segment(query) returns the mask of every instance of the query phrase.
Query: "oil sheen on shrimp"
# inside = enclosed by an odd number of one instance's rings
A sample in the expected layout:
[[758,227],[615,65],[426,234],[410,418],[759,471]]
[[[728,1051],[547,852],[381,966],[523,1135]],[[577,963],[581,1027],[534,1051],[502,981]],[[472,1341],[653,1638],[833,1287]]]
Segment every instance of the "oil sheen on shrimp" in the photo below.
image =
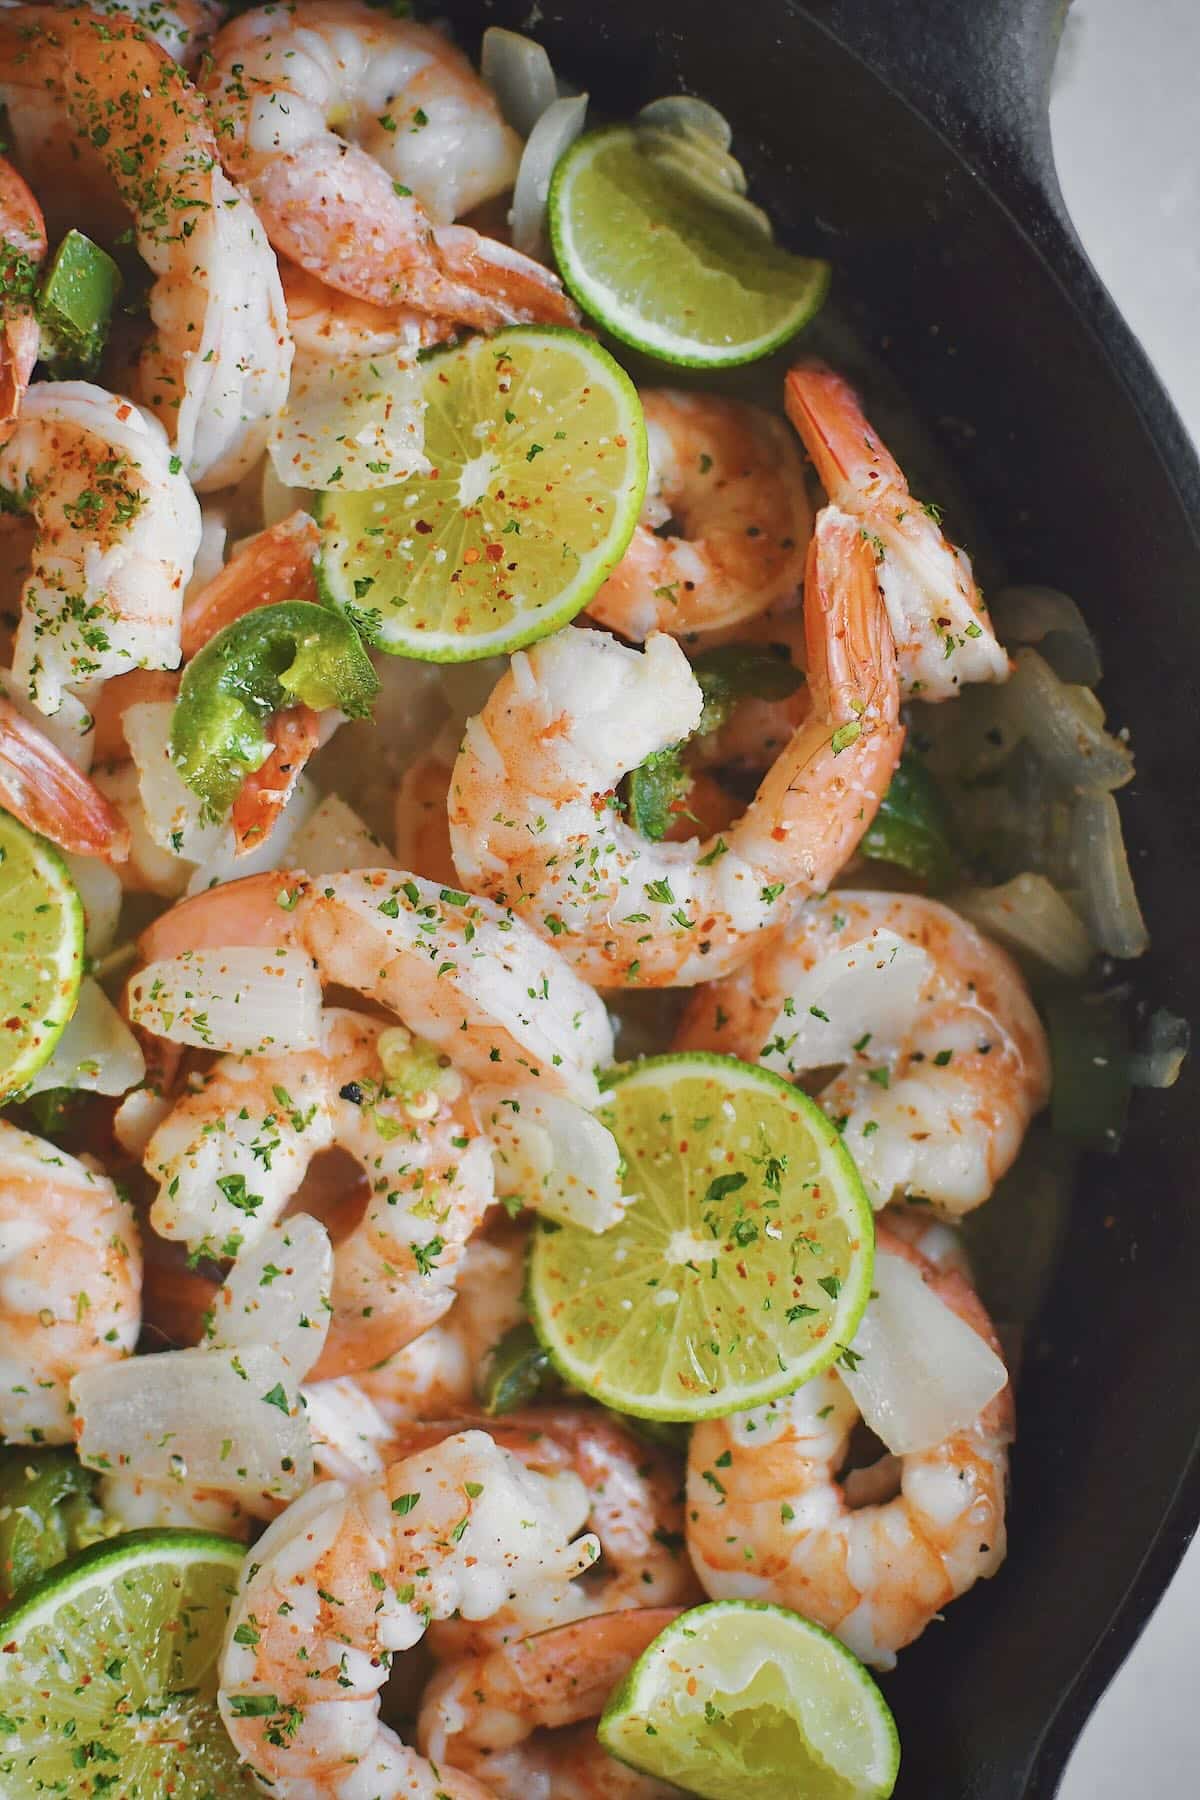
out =
[[[837,1634],[863,1661],[887,1669],[949,1602],[998,1569],[1004,1558],[1007,1449],[1013,1435],[1012,1387],[1004,1387],[973,1424],[932,1447],[899,1458],[899,1492],[853,1509],[838,1478],[859,1413],[836,1370],[828,1370],[779,1402],[695,1427],[689,1447],[687,1542],[696,1572],[712,1598],[758,1598],[788,1606]],[[880,1229],[878,1246],[914,1264],[935,1293],[998,1352],[998,1344],[985,1310],[962,1275],[936,1268],[909,1245]]]
[[709,842],[651,843],[625,823],[613,803],[618,782],[631,768],[690,734],[699,720],[702,696],[681,649],[667,635],[652,635],[643,653],[623,647],[606,635],[570,628],[516,655],[479,716],[468,722],[449,795],[451,839],[459,874],[469,885],[509,904],[597,985],[692,985],[724,976],[785,925],[802,898],[829,885],[865,833],[891,778],[903,741],[892,639],[876,581],[874,559],[855,521],[831,506],[819,515],[809,548],[805,589],[805,621],[812,708],[764,778],[746,814]]
[[[802,462],[785,423],[760,409],[722,396],[649,389],[641,392],[649,445],[650,473],[641,519],[623,559],[587,606],[595,620],[634,642],[642,642],[656,629],[678,637],[730,627],[795,598],[801,586],[812,522]],[[659,535],[670,522],[673,534]]]
[[285,401],[292,351],[275,257],[250,204],[222,173],[209,111],[182,72],[131,20],[100,16],[86,7],[19,5],[0,12],[0,91],[19,148],[28,140],[36,147],[70,132],[72,157],[83,169],[98,162],[132,216],[138,251],[155,278],[147,301],[154,329],[138,364],[138,396],[162,420],[189,479],[201,490],[224,486],[246,473],[264,449],[269,422]]
[[577,1484],[569,1474],[549,1479],[529,1472],[481,1432],[465,1432],[391,1466],[384,1476],[349,1489],[339,1482],[320,1482],[270,1526],[248,1560],[230,1615],[220,1669],[219,1708],[238,1752],[266,1791],[343,1800],[487,1800],[488,1790],[470,1777],[432,1766],[379,1721],[379,1694],[394,1654],[418,1643],[430,1621],[457,1614],[482,1620],[514,1597],[565,1585],[594,1560],[598,1548],[591,1537],[575,1538],[584,1511]]
[[512,248],[449,222],[512,185],[520,142],[504,123],[496,102],[462,55],[434,30],[371,8],[361,0],[306,0],[305,7],[265,6],[234,19],[219,32],[205,86],[217,117],[219,150],[234,178],[245,183],[275,248],[331,287],[378,306],[408,305],[418,312],[488,329],[521,320],[572,321],[576,315],[556,276]]
[[807,1070],[843,1065],[818,1100],[839,1126],[877,1208],[898,1197],[922,1198],[955,1215],[984,1202],[1015,1159],[1029,1124],[1050,1096],[1050,1063],[1046,1037],[1020,971],[1010,957],[944,904],[920,896],[841,890],[806,904],[782,938],[754,955],[735,973],[695,996],[680,1026],[677,1048],[726,1052],[797,1079]]

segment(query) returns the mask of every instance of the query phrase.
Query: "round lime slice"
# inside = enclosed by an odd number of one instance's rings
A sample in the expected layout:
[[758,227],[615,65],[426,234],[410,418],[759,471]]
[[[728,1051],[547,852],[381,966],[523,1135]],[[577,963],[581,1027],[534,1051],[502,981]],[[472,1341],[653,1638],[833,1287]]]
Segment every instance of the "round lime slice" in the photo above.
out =
[[805,1095],[769,1072],[725,1056],[691,1054],[649,1058],[616,1077],[597,1115],[614,1133],[625,1163],[624,1189],[633,1198],[622,1219],[599,1236],[577,1227],[541,1221],[531,1248],[529,1295],[534,1326],[559,1370],[573,1385],[618,1410],[649,1418],[682,1421],[725,1415],[788,1393],[834,1361],[851,1342],[870,1292],[874,1251],[873,1214],[858,1174],[834,1126]]
[[0,1101],[20,1090],[47,1061],[76,1008],[84,958],[84,917],[82,905],[61,856],[47,841],[28,830],[8,813],[0,811]]
[[753,1601],[724,1601],[698,1607],[680,1616],[651,1643],[606,1705],[597,1735],[608,1752],[634,1767],[709,1800],[777,1800],[788,1794],[808,1800],[884,1800],[893,1793],[899,1765],[899,1742],[893,1717],[872,1677],[849,1651],[821,1628],[783,1608]]
[[258,1791],[239,1762],[216,1709],[217,1660],[245,1549],[225,1538],[192,1531],[137,1531],[91,1548],[54,1569],[0,1617],[4,1654],[0,1659],[0,1785],[6,1800],[43,1800],[50,1794],[101,1799],[106,1793],[144,1800],[247,1800]]
[[716,195],[648,150],[633,126],[615,126],[581,137],[557,164],[550,190],[549,215],[553,248],[564,280],[579,303],[616,337],[664,361],[702,367],[731,366],[760,358],[795,334],[819,310],[829,286],[829,264],[794,256],[778,247]]
[[387,652],[433,661],[473,660],[511,651],[562,627],[581,610],[624,554],[642,505],[647,471],[646,433],[638,395],[628,376],[602,347],[585,334],[559,328],[515,327],[487,338],[477,337],[425,363],[425,451],[431,469],[393,488],[322,494],[316,508],[323,535],[317,570],[323,595],[350,616],[368,640]]

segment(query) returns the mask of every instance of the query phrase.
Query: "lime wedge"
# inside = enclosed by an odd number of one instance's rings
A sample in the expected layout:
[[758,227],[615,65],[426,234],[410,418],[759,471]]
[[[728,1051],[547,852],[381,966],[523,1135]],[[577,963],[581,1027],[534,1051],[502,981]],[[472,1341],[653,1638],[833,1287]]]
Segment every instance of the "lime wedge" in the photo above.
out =
[[733,208],[664,157],[652,154],[633,126],[615,126],[580,138],[557,164],[550,190],[549,215],[553,246],[562,276],[578,302],[616,337],[664,361],[702,367],[730,366],[758,359],[795,334],[820,309],[831,273],[827,262],[796,257],[779,248]]
[[48,1060],[77,1005],[84,956],[84,913],[62,857],[48,842],[25,828],[12,816],[0,810],[0,1101],[21,1089]]
[[834,1361],[851,1342],[868,1297],[873,1269],[874,1220],[861,1180],[834,1126],[805,1095],[767,1071],[726,1056],[691,1054],[649,1058],[617,1076],[596,1116],[613,1131],[626,1165],[624,1188],[634,1199],[620,1220],[599,1236],[574,1226],[540,1222],[531,1249],[529,1295],[533,1323],[557,1367],[572,1384],[618,1410],[653,1419],[688,1421],[737,1412],[791,1391]]
[[474,660],[514,650],[563,626],[585,605],[624,553],[642,505],[647,469],[646,429],[635,387],[613,358],[590,337],[563,328],[516,327],[439,354],[425,365],[425,452],[431,469],[394,488],[322,494],[315,510],[324,535],[317,571],[324,597],[348,614],[368,640],[387,652],[433,661]]
[[899,1765],[899,1742],[893,1717],[871,1676],[848,1650],[818,1626],[785,1609],[756,1601],[724,1601],[698,1607],[678,1617],[652,1642],[608,1702],[598,1728],[599,1740],[611,1754],[636,1768],[711,1800],[883,1800],[893,1793]]
[[138,1800],[245,1800],[258,1791],[239,1763],[216,1709],[217,1661],[244,1548],[222,1537],[190,1531],[138,1531],[93,1547],[51,1571],[0,1617],[5,1656],[0,1657],[0,1778],[5,1800],[43,1800],[50,1794],[79,1797],[118,1795]]

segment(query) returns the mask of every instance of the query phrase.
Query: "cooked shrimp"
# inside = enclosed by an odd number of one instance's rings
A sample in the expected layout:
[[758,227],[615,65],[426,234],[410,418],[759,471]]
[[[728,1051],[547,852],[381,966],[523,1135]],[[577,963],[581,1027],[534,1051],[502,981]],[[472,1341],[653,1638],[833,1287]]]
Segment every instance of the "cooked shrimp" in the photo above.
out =
[[418,1048],[405,1051],[407,1033],[348,1011],[332,1008],[323,1016],[321,1048],[279,1056],[221,1057],[196,1091],[186,1094],[154,1132],[145,1151],[145,1168],[160,1184],[150,1220],[160,1234],[212,1252],[230,1240],[250,1245],[280,1216],[317,1153],[335,1147],[347,1152],[367,1175],[370,1193],[364,1217],[336,1247],[330,1335],[315,1376],[345,1374],[377,1364],[432,1325],[453,1303],[456,1266],[493,1197],[490,1149],[471,1119],[461,1079]]
[[481,1432],[466,1432],[391,1466],[383,1477],[349,1490],[339,1482],[318,1483],[268,1528],[248,1560],[231,1610],[220,1668],[219,1706],[234,1745],[261,1785],[273,1792],[345,1800],[444,1795],[445,1800],[486,1800],[488,1790],[467,1776],[435,1769],[378,1720],[379,1697],[393,1654],[418,1643],[429,1621],[460,1612],[465,1619],[484,1619],[509,1600],[563,1587],[595,1558],[595,1539],[572,1539],[582,1516],[581,1498],[572,1476],[544,1478],[527,1471]]
[[[1014,1433],[1011,1386],[993,1398],[975,1423],[931,1448],[899,1458],[899,1493],[852,1510],[837,1476],[859,1413],[835,1370],[828,1370],[780,1402],[695,1427],[689,1449],[687,1532],[692,1563],[710,1597],[761,1598],[788,1606],[832,1630],[864,1661],[885,1669],[946,1605],[999,1567],[1004,1558],[1007,1449]],[[915,1265],[936,1294],[1000,1354],[990,1321],[969,1284],[958,1273],[939,1271],[909,1246],[879,1230],[878,1246]]]
[[743,817],[715,840],[654,844],[636,834],[612,807],[614,790],[625,772],[688,735],[700,719],[701,695],[682,652],[668,636],[653,634],[643,652],[627,649],[605,635],[570,628],[515,656],[480,715],[468,722],[450,793],[451,838],[459,874],[475,889],[506,899],[596,984],[692,985],[725,975],[785,925],[803,896],[827,888],[870,824],[897,761],[903,740],[891,635],[876,585],[874,560],[853,521],[830,506],[817,519],[807,566],[805,616],[812,709],[770,769]]
[[0,1433],[11,1442],[69,1442],[72,1435],[68,1383],[81,1369],[132,1353],[140,1326],[141,1259],[131,1209],[110,1180],[49,1143],[0,1120]]
[[314,710],[303,704],[283,709],[272,716],[265,729],[272,748],[259,768],[246,776],[232,807],[230,818],[237,854],[243,854],[266,842],[290,798],[309,759],[321,742],[321,718]]
[[[589,604],[588,612],[602,624],[638,643],[657,629],[678,637],[728,627],[794,598],[801,586],[812,522],[802,463],[785,423],[758,408],[725,397],[664,390],[642,391],[650,454],[650,476],[642,515],[626,554]],[[677,529],[668,537],[659,533],[670,520]]]
[[155,330],[138,363],[138,394],[165,425],[188,478],[201,490],[224,486],[246,473],[264,449],[269,423],[285,401],[292,351],[275,257],[251,206],[222,172],[208,108],[178,67],[134,24],[78,6],[62,12],[51,6],[20,5],[0,12],[0,93],[20,142],[22,115],[27,110],[43,122],[48,99],[73,134],[72,153],[102,167],[133,214],[138,251],[155,276],[148,303]]
[[416,758],[403,772],[396,794],[393,838],[399,860],[406,866],[421,869],[429,879],[454,883],[458,880],[450,841],[447,805],[453,770],[453,753],[447,760],[436,745],[429,752]]
[[555,275],[510,247],[448,222],[512,185],[520,142],[503,122],[496,101],[465,60],[437,31],[375,11],[360,0],[308,0],[301,14],[289,7],[267,5],[233,20],[218,34],[206,89],[216,112],[219,150],[233,176],[245,183],[275,248],[327,284],[374,306],[408,306],[417,312],[488,329],[525,319],[572,322],[577,316]]
[[38,271],[48,248],[42,213],[30,189],[8,162],[0,156],[0,429],[14,423],[39,354],[39,328],[31,306]]
[[317,595],[313,564],[321,536],[313,519],[307,512],[298,510],[242,543],[232,557],[206,585],[185,600],[181,628],[182,654],[188,660],[222,629],[256,608],[291,600],[316,601]]
[[453,323],[421,313],[405,305],[376,305],[338,290],[296,264],[283,259],[280,264],[289,324],[297,353],[315,361],[338,362],[353,357],[378,357],[400,352],[407,355],[443,341],[453,330]]
[[[193,68],[226,9],[220,0],[89,0],[90,10],[106,17],[127,18],[156,43],[174,61],[187,68]],[[57,5],[73,4],[75,0],[54,0]]]
[[805,905],[781,940],[757,953],[743,967],[694,998],[680,1028],[678,1047],[725,1051],[797,1079],[807,1069],[844,1065],[818,1101],[838,1123],[877,1208],[903,1196],[924,1199],[955,1215],[983,1203],[1016,1158],[1027,1128],[1049,1097],[1050,1069],[1046,1038],[1021,974],[1008,955],[945,905],[916,895],[840,891]]
[[954,697],[965,682],[1006,680],[1010,663],[994,633],[965,552],[952,545],[941,530],[937,510],[912,498],[902,472],[863,415],[857,396],[844,380],[819,363],[806,361],[791,370],[786,381],[787,414],[803,440],[831,501],[856,518],[878,561],[878,579],[894,635],[904,696],[934,701]]
[[589,1617],[453,1662],[435,1673],[424,1694],[418,1719],[418,1743],[435,1765],[463,1769],[475,1775],[498,1800],[641,1800],[677,1792],[614,1761],[597,1744],[593,1733],[565,1729],[597,1718],[610,1694],[657,1635],[679,1615],[677,1607],[648,1607]]
[[[201,532],[199,507],[158,423],[132,404],[85,382],[45,382],[28,391],[17,425],[0,451],[0,485],[16,494],[34,519],[37,534],[14,644],[13,675],[42,713],[58,711],[65,687],[142,668],[174,668],[179,662],[181,601]],[[0,41],[7,15],[0,13]]]
[[0,805],[32,829],[68,852],[118,862],[129,856],[130,840],[128,829],[119,812],[86,775],[81,772],[47,736],[21,714],[9,701],[0,697]]

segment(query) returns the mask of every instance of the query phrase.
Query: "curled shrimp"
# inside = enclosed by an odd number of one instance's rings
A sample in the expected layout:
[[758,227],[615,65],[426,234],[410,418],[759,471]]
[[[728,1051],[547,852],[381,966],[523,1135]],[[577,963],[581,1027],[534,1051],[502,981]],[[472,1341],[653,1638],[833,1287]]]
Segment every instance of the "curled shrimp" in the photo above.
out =
[[128,19],[150,38],[175,62],[188,69],[194,69],[225,10],[222,0],[89,0],[90,10],[108,18]]
[[[199,506],[160,425],[133,404],[86,382],[45,382],[27,392],[19,420],[0,452],[0,485],[15,493],[34,520],[36,532],[31,571],[23,587],[21,616],[14,642],[13,675],[42,713],[57,712],[69,685],[117,676],[135,668],[170,669],[179,664],[181,600],[200,538]],[[0,41],[8,16],[0,12]]]
[[616,1762],[603,1751],[590,1730],[578,1728],[599,1716],[610,1694],[651,1642],[678,1616],[679,1607],[650,1607],[595,1616],[547,1630],[451,1663],[437,1671],[425,1690],[418,1719],[418,1743],[436,1765],[462,1769],[476,1776],[498,1800],[645,1800],[678,1792]]
[[679,1030],[678,1047],[725,1051],[797,1079],[804,1070],[842,1065],[841,1071],[821,1092],[818,1103],[835,1118],[877,1208],[897,1197],[920,1197],[955,1215],[983,1203],[1016,1158],[1029,1123],[1050,1096],[1049,1054],[1044,1032],[1020,972],[1007,954],[945,905],[922,896],[841,890],[805,905],[782,938],[754,955],[734,974],[694,997]]
[[0,1430],[6,1440],[16,1442],[70,1442],[72,1435],[69,1383],[81,1369],[131,1354],[140,1328],[141,1259],[131,1209],[110,1180],[53,1145],[0,1120]]
[[[677,636],[729,627],[794,598],[802,582],[812,518],[801,460],[785,423],[756,407],[723,397],[664,390],[642,390],[651,469],[646,499],[628,551],[587,607],[592,618],[636,643],[657,629]],[[671,520],[677,529],[672,536],[658,535]]]
[[130,837],[124,819],[102,792],[49,739],[8,701],[0,697],[0,804],[29,827],[67,852],[119,862],[129,857]]
[[682,652],[670,637],[654,634],[639,653],[604,635],[570,628],[516,656],[479,716],[468,722],[449,797],[451,838],[459,873],[468,884],[519,909],[588,979],[602,985],[695,985],[727,974],[787,922],[800,899],[829,885],[867,829],[894,770],[903,741],[891,634],[876,584],[874,559],[852,519],[828,506],[818,518],[809,548],[805,590],[805,621],[812,709],[766,775],[746,813],[710,842],[651,843],[622,821],[612,802],[617,784],[630,769],[691,733],[701,714],[701,695]]
[[415,1794],[444,1795],[447,1800],[486,1800],[488,1790],[466,1775],[434,1769],[379,1721],[379,1694],[393,1655],[419,1642],[429,1622],[457,1612],[469,1620],[485,1618],[512,1598],[563,1587],[595,1558],[595,1539],[574,1537],[583,1514],[577,1485],[570,1475],[547,1478],[529,1472],[481,1432],[472,1430],[393,1464],[382,1477],[350,1489],[335,1481],[319,1483],[270,1525],[248,1560],[232,1607],[220,1664],[219,1708],[236,1749],[261,1785],[272,1792],[395,1800]]
[[32,307],[34,281],[47,249],[46,230],[39,205],[25,182],[6,160],[0,156],[0,429],[14,423],[39,354],[39,329]]
[[313,564],[321,536],[315,522],[307,512],[298,510],[243,542],[215,576],[184,602],[181,626],[181,645],[184,658],[189,659],[221,630],[254,609],[289,600],[316,601],[317,595]]
[[994,633],[965,552],[952,545],[941,530],[937,510],[914,499],[900,469],[863,414],[857,395],[843,379],[816,361],[796,365],[785,379],[786,412],[803,440],[831,501],[857,519],[877,558],[879,583],[893,631],[904,697],[935,701],[954,697],[965,682],[1006,680],[1010,663]]
[[[898,1458],[899,1492],[854,1508],[838,1479],[858,1410],[835,1370],[828,1370],[779,1402],[695,1427],[689,1448],[687,1530],[691,1562],[712,1598],[759,1598],[786,1605],[835,1632],[862,1660],[884,1669],[954,1599],[997,1570],[1004,1558],[1007,1449],[1014,1431],[1011,1387],[1006,1385],[972,1424],[932,1447]],[[990,1322],[971,1286],[956,1271],[937,1269],[914,1249],[880,1229],[877,1246],[912,1263],[937,1295],[1000,1354]]]
[[275,248],[331,287],[379,307],[404,305],[420,313],[489,329],[524,320],[571,322],[577,317],[556,276],[510,247],[448,222],[513,184],[520,142],[504,123],[495,100],[460,53],[433,29],[385,15],[358,0],[309,0],[301,13],[290,7],[265,6],[232,20],[218,35],[205,87],[217,116],[220,153],[234,177],[245,183]]
[[133,217],[138,251],[155,276],[148,299],[153,328],[138,365],[138,396],[163,422],[189,479],[201,490],[227,485],[249,469],[264,449],[269,423],[285,401],[292,353],[276,260],[250,204],[223,174],[208,109],[182,72],[132,20],[101,16],[84,6],[18,5],[0,13],[0,91],[19,141],[27,114],[44,134],[47,104],[54,108],[56,129],[70,129],[73,153],[86,163],[99,162]]

